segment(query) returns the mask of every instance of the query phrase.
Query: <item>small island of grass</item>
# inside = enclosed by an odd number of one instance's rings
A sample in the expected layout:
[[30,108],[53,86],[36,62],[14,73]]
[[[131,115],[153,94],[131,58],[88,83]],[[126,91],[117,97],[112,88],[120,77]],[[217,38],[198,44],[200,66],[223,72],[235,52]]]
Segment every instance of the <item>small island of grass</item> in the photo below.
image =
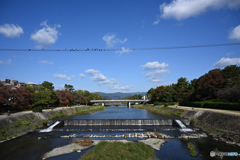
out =
[[187,143],[189,152],[191,156],[195,157],[196,155],[197,157],[197,150],[196,152],[195,147],[192,143],[188,142],[190,143]]
[[101,142],[94,147],[93,150],[89,151],[84,155],[82,156],[80,160],[88,160],[103,159],[108,160],[113,159],[117,160],[128,159],[145,159],[152,160],[156,159],[154,150],[153,148],[142,143],[137,143],[129,142],[125,143],[119,142],[108,142],[104,141],[102,142]]

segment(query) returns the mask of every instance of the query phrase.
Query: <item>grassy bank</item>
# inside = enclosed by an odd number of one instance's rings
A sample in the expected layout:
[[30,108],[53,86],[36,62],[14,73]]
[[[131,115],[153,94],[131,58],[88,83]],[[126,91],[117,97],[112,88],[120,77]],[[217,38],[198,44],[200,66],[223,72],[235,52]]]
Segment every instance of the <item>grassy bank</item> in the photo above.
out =
[[12,122],[10,125],[4,126],[4,127],[0,129],[0,141],[6,140],[15,137],[22,135],[22,134],[27,132],[32,131],[37,128],[41,126],[46,123],[46,120],[43,120],[38,117],[34,117],[34,116],[27,115],[27,116],[21,118],[17,117],[17,120]]
[[181,118],[181,116],[184,111],[183,110],[168,108],[170,107],[160,107],[146,106],[138,105],[134,105],[131,107],[138,109],[143,109],[158,115],[170,116],[171,117],[177,118]]
[[91,107],[78,108],[74,108],[74,110],[70,113],[67,114],[62,111],[63,110],[59,111],[58,112],[56,115],[50,117],[49,119],[54,119],[61,118],[67,116],[81,115],[93,113],[93,112],[105,110],[105,107],[103,106],[89,106]]
[[81,160],[93,160],[97,159],[110,160],[114,159],[117,160],[129,159],[144,160],[152,160],[156,159],[154,149],[149,146],[144,145],[146,144],[140,143],[134,143],[130,142],[126,143],[118,142],[100,142],[100,143],[96,145],[93,149],[94,150],[89,151],[84,155],[81,158]]

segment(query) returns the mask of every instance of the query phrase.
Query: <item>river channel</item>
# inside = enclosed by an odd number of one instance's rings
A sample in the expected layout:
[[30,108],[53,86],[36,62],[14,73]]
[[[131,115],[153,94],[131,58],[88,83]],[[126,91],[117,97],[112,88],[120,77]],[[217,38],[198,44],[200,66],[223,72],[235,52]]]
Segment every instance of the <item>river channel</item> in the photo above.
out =
[[[170,135],[180,135],[181,133],[177,127],[173,126],[152,126],[146,127],[136,126],[132,126],[116,128],[116,126],[109,129],[118,129],[116,130],[104,130],[110,128],[105,128],[100,126],[96,127],[91,131],[87,130],[85,131],[79,130],[79,127],[58,127],[56,131],[42,133],[38,132],[34,132],[0,144],[0,160],[37,160],[40,156],[56,147],[66,145],[71,143],[75,138],[70,138],[66,139],[59,137],[65,135],[76,134],[80,138],[86,135],[119,135],[131,133],[143,133],[152,130]],[[161,160],[170,160],[174,159],[178,160],[185,159],[183,160],[192,159],[196,160],[205,159],[212,159],[210,156],[210,152],[216,148],[220,151],[225,152],[236,152],[240,153],[240,147],[223,144],[216,142],[209,137],[207,138],[192,139],[186,140],[176,138],[172,139],[165,139],[167,142],[162,146],[160,151],[155,151],[156,157]],[[107,110],[95,112],[91,114],[62,118],[63,119],[132,119],[168,119],[173,117],[160,116],[153,114],[147,111],[133,108],[128,108],[124,105],[120,106],[115,106],[111,105],[105,109]],[[50,158],[47,160],[65,160],[67,159],[76,160],[78,159],[89,150],[94,149],[92,147],[79,153],[76,152],[65,155]],[[189,141],[195,146],[198,153],[197,157],[191,157],[188,151],[187,144]],[[138,138],[130,138],[126,139],[137,142]],[[90,138],[93,139],[117,139],[115,138]],[[117,138],[120,139],[125,139],[123,138]],[[62,129],[63,131],[59,131]]]

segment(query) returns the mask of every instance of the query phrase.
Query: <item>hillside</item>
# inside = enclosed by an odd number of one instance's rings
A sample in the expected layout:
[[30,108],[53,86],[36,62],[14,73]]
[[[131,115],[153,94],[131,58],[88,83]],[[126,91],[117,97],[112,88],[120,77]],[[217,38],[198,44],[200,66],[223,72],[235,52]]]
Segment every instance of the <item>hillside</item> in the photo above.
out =
[[130,96],[134,96],[132,95],[138,94],[142,96],[146,95],[147,92],[139,92],[125,93],[120,92],[112,93],[108,93],[98,92],[94,92],[96,93],[103,97],[104,98],[115,99],[119,99],[124,98]]

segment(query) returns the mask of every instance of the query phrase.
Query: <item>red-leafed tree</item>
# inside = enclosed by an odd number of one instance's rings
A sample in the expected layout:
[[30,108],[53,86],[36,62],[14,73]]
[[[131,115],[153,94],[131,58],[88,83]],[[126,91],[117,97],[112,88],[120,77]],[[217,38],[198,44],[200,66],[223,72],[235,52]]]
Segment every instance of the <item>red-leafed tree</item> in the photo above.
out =
[[85,104],[87,104],[88,103],[84,96],[76,92],[74,92],[73,95],[75,98],[76,103]]
[[211,70],[206,74],[202,76],[196,81],[194,89],[195,95],[196,100],[202,100],[215,99],[217,98],[217,94],[220,88],[221,89],[223,86],[225,81],[223,75],[217,70]]
[[75,97],[68,92],[69,91],[63,90],[58,90],[56,91],[55,91],[57,95],[60,105],[68,105],[73,103],[75,98]]
[[9,85],[8,86],[0,85],[0,103],[3,104],[10,106],[16,109],[22,110],[23,109],[28,109],[32,108],[32,105],[30,104],[33,99],[32,100],[32,95],[30,91],[24,88],[16,88],[15,86]]

